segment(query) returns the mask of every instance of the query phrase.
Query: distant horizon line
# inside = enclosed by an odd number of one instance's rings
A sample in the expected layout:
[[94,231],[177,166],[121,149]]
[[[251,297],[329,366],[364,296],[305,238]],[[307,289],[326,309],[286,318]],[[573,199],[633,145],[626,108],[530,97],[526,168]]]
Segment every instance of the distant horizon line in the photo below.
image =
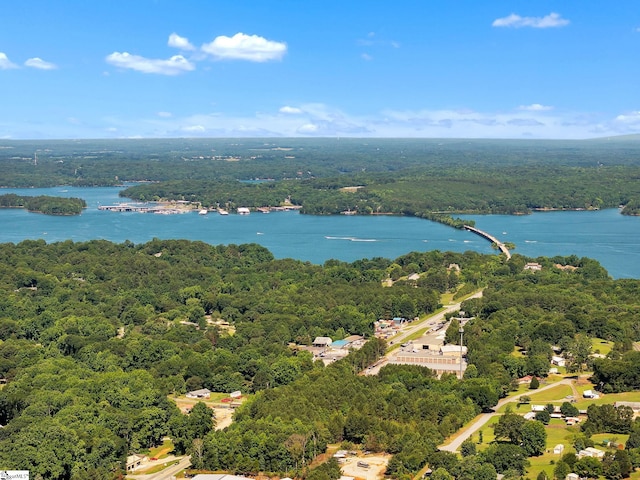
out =
[[130,141],[153,140],[365,140],[369,141],[382,140],[412,140],[417,141],[422,140],[445,141],[517,141],[529,142],[546,141],[573,141],[578,142],[613,139],[618,140],[640,140],[640,134],[623,134],[619,135],[608,135],[599,137],[579,138],[525,138],[503,137],[412,137],[408,136],[388,137],[325,136],[237,136],[191,137],[187,136],[181,137],[116,137],[108,137],[46,138],[0,138],[0,142],[32,142],[65,141],[73,142],[86,141]]

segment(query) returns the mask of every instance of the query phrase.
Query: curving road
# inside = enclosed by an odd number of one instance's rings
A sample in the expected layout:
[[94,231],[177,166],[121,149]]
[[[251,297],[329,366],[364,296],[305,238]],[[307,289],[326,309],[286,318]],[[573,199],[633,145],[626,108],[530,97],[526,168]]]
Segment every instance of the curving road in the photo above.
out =
[[[494,416],[502,415],[502,413],[491,412],[482,414],[472,423],[467,426],[456,438],[449,443],[438,447],[441,451],[457,452],[463,442],[486,424]],[[563,384],[571,386],[575,394],[575,389],[571,379],[565,379],[564,379],[539,388],[534,391],[530,392],[532,394],[544,391]],[[508,403],[512,403],[517,402],[519,397],[523,395],[523,393],[504,398],[498,402],[495,408],[496,410]]]

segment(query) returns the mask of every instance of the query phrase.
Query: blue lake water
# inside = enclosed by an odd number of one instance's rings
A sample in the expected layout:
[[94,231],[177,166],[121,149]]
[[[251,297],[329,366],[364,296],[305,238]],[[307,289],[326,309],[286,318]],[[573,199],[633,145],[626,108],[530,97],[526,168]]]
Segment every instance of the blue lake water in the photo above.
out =
[[[58,217],[32,213],[20,209],[0,210],[0,242],[19,242],[26,239],[44,239],[48,241],[105,239],[117,242],[129,241],[143,243],[154,238],[200,240],[211,244],[258,243],[266,247],[278,258],[294,258],[320,264],[332,258],[348,261],[364,258],[380,257],[395,258],[411,251],[441,250],[462,251],[471,250],[483,253],[495,253],[488,242],[472,233],[458,230],[430,221],[406,217],[372,216],[310,216],[291,212],[253,213],[247,216],[190,213],[173,215],[162,215],[100,211],[98,206],[128,201],[118,197],[119,188],[89,188],[58,187],[45,189],[1,189],[0,194],[9,193],[79,197],[86,200],[88,207],[80,216]],[[517,246],[515,252],[530,256],[578,255],[597,259],[614,278],[640,278],[640,218],[621,216],[617,210],[603,210],[594,212],[543,212],[526,216],[480,215],[461,216],[476,221],[477,227]]]

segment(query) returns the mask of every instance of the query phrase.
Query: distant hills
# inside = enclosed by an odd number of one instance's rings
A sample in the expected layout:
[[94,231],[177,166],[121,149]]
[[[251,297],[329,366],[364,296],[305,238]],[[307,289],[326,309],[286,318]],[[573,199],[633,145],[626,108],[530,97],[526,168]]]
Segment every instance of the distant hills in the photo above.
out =
[[603,137],[599,137],[587,140],[593,142],[636,142],[640,141],[640,134],[629,134],[625,135],[609,136]]

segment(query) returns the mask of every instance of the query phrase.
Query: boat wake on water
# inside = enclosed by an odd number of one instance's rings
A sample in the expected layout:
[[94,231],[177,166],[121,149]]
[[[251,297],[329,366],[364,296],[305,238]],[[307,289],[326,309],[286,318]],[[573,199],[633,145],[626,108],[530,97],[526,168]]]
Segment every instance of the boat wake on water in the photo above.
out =
[[356,237],[350,237],[330,236],[325,236],[325,239],[332,240],[342,240],[356,242],[376,242],[379,240],[373,239],[363,239]]

